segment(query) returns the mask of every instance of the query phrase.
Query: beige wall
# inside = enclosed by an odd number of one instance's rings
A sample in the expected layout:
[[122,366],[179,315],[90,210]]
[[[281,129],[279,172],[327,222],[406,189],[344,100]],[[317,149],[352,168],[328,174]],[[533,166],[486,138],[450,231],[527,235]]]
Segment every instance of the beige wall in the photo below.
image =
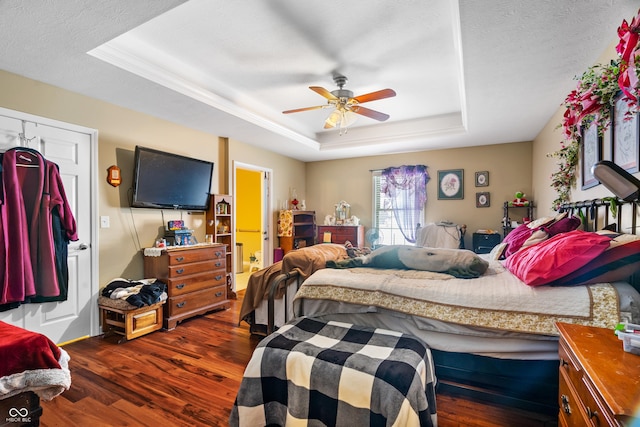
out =
[[[467,248],[471,248],[471,234],[478,229],[493,229],[501,231],[501,221],[503,217],[503,203],[508,200],[512,200],[516,191],[522,191],[529,195],[532,188],[531,141],[471,148],[427,151],[410,153],[307,163],[307,208],[316,211],[318,223],[322,223],[325,215],[332,214],[334,205],[341,200],[347,201],[351,206],[351,214],[360,218],[367,230],[372,225],[372,182],[370,170],[381,169],[392,166],[423,164],[427,165],[431,179],[427,185],[428,200],[426,213],[428,222],[435,222],[445,220],[468,225],[468,233],[465,243]],[[464,169],[464,200],[437,200],[437,171],[446,169]],[[489,208],[476,208],[475,192],[490,192],[491,204]],[[475,171],[489,171],[489,187],[474,187]]]
[[[560,149],[562,141],[562,129],[558,128],[562,121],[564,109],[560,106],[535,139],[533,145],[533,195],[538,205],[538,216],[553,214],[552,203],[557,196],[556,192],[550,186],[550,175],[557,170],[557,160],[546,155]],[[601,185],[585,190],[581,190],[582,178],[580,174],[580,167],[578,167],[576,186],[571,192],[571,201],[579,201],[612,196],[611,192]],[[613,42],[595,63],[607,63],[612,59],[616,58],[615,46],[617,42]],[[603,158],[611,161],[611,133],[609,128],[603,138]],[[567,94],[558,94],[558,104],[562,103]],[[636,172],[635,176],[640,177]]]
[[[300,190],[304,191],[304,163],[231,140],[228,154],[221,145],[218,136],[196,131],[173,123],[64,90],[0,70],[0,106],[6,108],[91,128],[98,129],[98,210],[92,219],[97,222],[100,216],[110,216],[110,229],[99,229],[99,281],[102,286],[115,277],[134,279],[143,277],[143,263],[140,249],[154,244],[156,238],[162,236],[165,223],[171,219],[183,219],[188,226],[196,230],[196,235],[201,241],[204,237],[204,215],[200,213],[162,211],[153,209],[129,209],[128,195],[133,171],[133,150],[136,145],[142,145],[193,157],[197,157],[216,163],[212,191],[221,192],[220,186],[229,176],[229,165],[225,163],[227,154],[229,159],[260,165],[274,170],[274,191],[277,198],[287,194],[292,183],[300,183]],[[116,164],[122,169],[123,184],[116,189],[106,182],[107,167]]]

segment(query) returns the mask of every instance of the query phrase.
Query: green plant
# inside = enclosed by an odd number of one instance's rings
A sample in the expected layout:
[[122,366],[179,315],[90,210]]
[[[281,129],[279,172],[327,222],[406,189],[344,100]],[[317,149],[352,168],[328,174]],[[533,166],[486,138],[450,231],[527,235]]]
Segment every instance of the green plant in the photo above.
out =
[[621,41],[617,47],[619,58],[605,65],[597,64],[588,68],[578,79],[578,85],[564,100],[565,111],[561,124],[557,127],[562,127],[564,140],[560,150],[546,155],[558,159],[558,170],[551,175],[552,187],[557,191],[557,198],[552,202],[555,210],[562,204],[570,201],[571,188],[575,188],[581,141],[580,127],[596,124],[600,136],[611,125],[611,110],[618,91],[623,91],[623,98],[629,106],[630,114],[638,111],[638,83],[640,76],[640,11],[629,25],[625,19],[617,30]]

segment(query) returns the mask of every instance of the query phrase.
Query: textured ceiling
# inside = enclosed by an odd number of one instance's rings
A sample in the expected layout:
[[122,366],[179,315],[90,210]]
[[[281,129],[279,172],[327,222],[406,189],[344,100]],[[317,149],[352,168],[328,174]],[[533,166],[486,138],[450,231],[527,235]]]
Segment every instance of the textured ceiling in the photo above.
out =
[[[324,0],[249,0],[234,2],[218,0],[101,0],[78,0],[26,2],[18,0],[0,1],[0,69],[25,76],[210,133],[265,148],[306,161],[368,155],[532,140],[560,105],[565,94],[575,86],[573,78],[592,64],[614,40],[622,19],[631,20],[640,6],[638,0],[458,0],[409,1],[405,0]],[[333,71],[348,76],[346,88],[358,95],[386,88],[395,89],[397,97],[369,102],[364,106],[391,115],[385,123],[361,116],[345,135],[322,127],[331,110],[322,109],[283,116],[283,110],[327,104],[325,99],[307,87],[318,86],[334,91]]]

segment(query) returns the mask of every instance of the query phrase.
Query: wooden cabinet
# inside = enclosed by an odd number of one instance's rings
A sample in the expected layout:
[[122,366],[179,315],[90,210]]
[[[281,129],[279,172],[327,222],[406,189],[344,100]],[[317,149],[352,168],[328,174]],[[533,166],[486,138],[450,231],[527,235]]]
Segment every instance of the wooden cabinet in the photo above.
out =
[[529,206],[510,206],[510,202],[504,202],[503,211],[503,236],[506,237],[510,232],[514,228],[510,225],[512,221],[516,221],[521,224],[524,222],[525,218],[528,218],[528,221],[533,221],[534,218],[533,213],[534,206],[533,202],[529,201]]
[[574,324],[556,323],[560,333],[559,352],[560,361],[559,384],[559,426],[630,426],[640,422],[636,412],[640,399],[640,356],[624,352],[622,343],[610,329],[583,326]]
[[[233,251],[235,244],[234,239],[235,233],[233,196],[229,195],[219,195],[211,195],[211,199],[209,204],[209,208],[206,214],[206,235],[213,235],[213,242],[225,245],[226,255],[226,271],[227,293],[230,298],[237,298],[233,289],[234,276],[233,267]],[[242,260],[237,261],[242,263]]]
[[324,233],[330,233],[331,243],[344,244],[347,240],[351,242],[354,247],[364,247],[364,226],[350,226],[346,225],[340,226],[335,226],[319,225],[317,228],[317,243],[321,243],[325,242],[324,237]]
[[175,328],[180,321],[212,310],[229,308],[229,301],[227,297],[227,284],[226,279],[227,273],[225,244],[213,244],[188,247],[174,247],[163,250],[159,256],[144,256],[144,273],[146,278],[156,278],[167,284],[167,290],[168,298],[164,307],[164,328],[170,330]]
[[[316,238],[316,228],[315,211],[288,210],[280,212],[279,227],[279,233],[280,245],[285,254],[290,250],[314,245]],[[285,224],[282,222],[290,222],[290,224]]]

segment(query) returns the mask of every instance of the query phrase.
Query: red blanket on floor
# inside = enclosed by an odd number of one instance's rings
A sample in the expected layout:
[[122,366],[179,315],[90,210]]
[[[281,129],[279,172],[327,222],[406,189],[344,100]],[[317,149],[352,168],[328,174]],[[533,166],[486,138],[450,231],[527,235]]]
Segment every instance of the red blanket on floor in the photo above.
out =
[[26,330],[0,321],[0,378],[29,370],[42,369],[62,369],[58,362],[61,354],[60,348],[58,347],[44,335]]

